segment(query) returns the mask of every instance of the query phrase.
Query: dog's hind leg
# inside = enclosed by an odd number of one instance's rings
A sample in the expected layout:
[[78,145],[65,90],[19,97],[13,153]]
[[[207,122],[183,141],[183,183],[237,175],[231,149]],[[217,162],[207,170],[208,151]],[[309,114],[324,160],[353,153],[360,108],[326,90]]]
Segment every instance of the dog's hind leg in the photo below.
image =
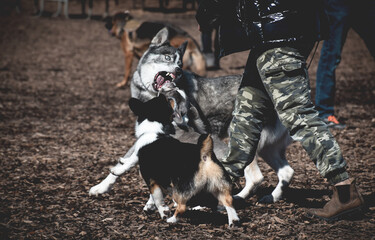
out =
[[161,218],[164,219],[166,218],[169,212],[169,207],[166,205],[165,204],[162,190],[160,186],[156,183],[151,180],[151,183],[149,187],[151,194],[152,197],[156,207],[157,208]]
[[133,147],[129,149],[129,150],[123,158],[120,158],[119,162],[116,166],[111,169],[111,173],[100,183],[99,184],[92,187],[89,192],[89,195],[96,195],[102,194],[108,192],[116,181],[118,177],[127,171],[128,171],[138,163],[138,157],[134,153],[135,149],[135,145],[133,145]]
[[245,187],[239,193],[234,196],[235,198],[239,198],[246,199],[249,195],[250,193],[254,192],[257,188],[262,182],[264,178],[259,168],[258,164],[257,155],[252,162],[246,167],[244,171],[245,181]]
[[179,216],[185,212],[187,208],[186,203],[187,202],[186,199],[182,198],[183,197],[176,195],[178,194],[174,194],[173,197],[177,204],[177,206],[173,216],[167,219],[167,222],[170,223],[174,223],[178,222],[178,216]]
[[151,194],[150,195],[149,199],[143,209],[146,212],[152,212],[158,209],[156,208],[154,200]]
[[226,209],[228,216],[228,223],[229,227],[233,227],[233,225],[238,225],[240,220],[233,205],[233,199],[230,193],[230,191],[225,191],[218,194],[218,200],[223,204]]
[[277,144],[272,144],[274,145],[267,147],[267,146],[258,154],[276,171],[278,178],[278,183],[276,187],[270,195],[267,195],[261,198],[259,202],[266,203],[272,203],[276,202],[282,198],[283,190],[288,187],[294,173],[294,171],[290,166],[287,161],[285,155],[285,150],[286,146],[277,146]]

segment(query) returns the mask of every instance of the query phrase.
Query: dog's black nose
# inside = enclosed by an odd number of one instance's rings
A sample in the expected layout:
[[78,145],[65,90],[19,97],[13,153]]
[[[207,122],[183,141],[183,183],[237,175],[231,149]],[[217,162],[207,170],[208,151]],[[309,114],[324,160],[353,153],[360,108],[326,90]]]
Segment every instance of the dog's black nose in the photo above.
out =
[[182,70],[182,69],[178,67],[179,68],[175,68],[175,71],[176,75],[181,75],[183,71]]

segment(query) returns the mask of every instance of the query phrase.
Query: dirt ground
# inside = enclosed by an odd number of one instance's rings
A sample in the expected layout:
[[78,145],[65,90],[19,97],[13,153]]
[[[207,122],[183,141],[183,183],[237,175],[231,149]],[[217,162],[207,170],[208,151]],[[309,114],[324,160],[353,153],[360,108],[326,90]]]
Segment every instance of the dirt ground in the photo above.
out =
[[[21,14],[11,8],[11,0],[0,2],[0,167],[0,239],[251,239],[375,239],[375,72],[375,62],[356,33],[350,32],[344,49],[342,62],[337,71],[337,114],[347,125],[346,129],[333,132],[349,165],[350,174],[355,178],[368,207],[364,214],[332,223],[306,217],[306,209],[323,206],[331,193],[329,186],[320,175],[299,144],[294,142],[287,150],[287,157],[295,171],[295,176],[283,200],[275,204],[258,204],[257,200],[263,195],[270,192],[277,182],[275,173],[260,161],[265,180],[258,192],[237,208],[243,225],[231,229],[227,229],[227,218],[225,212],[199,211],[188,211],[180,223],[171,225],[161,220],[156,212],[148,215],[141,210],[148,198],[148,192],[136,168],[119,179],[112,191],[97,197],[89,197],[89,188],[98,183],[107,175],[109,170],[134,142],[134,116],[129,110],[127,103],[130,96],[129,88],[116,90],[115,85],[121,80],[124,72],[124,61],[119,41],[108,34],[101,19],[104,8],[104,1],[94,1],[94,19],[90,21],[81,16],[79,1],[69,1],[70,19],[50,17],[57,7],[55,2],[46,2],[46,11],[42,17],[33,17],[32,1],[22,1]],[[182,1],[170,1],[176,5],[165,13],[156,11],[157,3],[150,0],[145,3],[150,8],[147,12],[139,9],[131,11],[139,18],[163,20],[174,23],[188,32],[199,42],[199,37],[193,11],[181,12]],[[221,60],[222,70],[209,72],[208,76],[215,76],[242,73],[248,52],[244,52],[226,57]],[[132,1],[120,0],[118,7],[111,1],[111,12],[133,8]],[[313,95],[315,76],[319,55],[318,51],[309,70]]]

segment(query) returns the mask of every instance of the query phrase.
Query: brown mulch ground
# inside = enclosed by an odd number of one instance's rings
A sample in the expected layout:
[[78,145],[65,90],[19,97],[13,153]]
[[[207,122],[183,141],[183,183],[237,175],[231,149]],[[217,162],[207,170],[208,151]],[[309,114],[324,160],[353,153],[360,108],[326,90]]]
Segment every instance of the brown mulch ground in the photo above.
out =
[[[225,212],[188,211],[180,223],[171,225],[159,219],[158,213],[146,215],[142,209],[148,197],[147,190],[136,168],[121,178],[111,192],[98,197],[89,197],[88,190],[106,176],[111,165],[128,150],[134,141],[134,118],[127,105],[130,94],[129,89],[116,89],[115,84],[121,80],[124,72],[123,56],[118,40],[108,35],[100,18],[104,8],[103,1],[94,1],[94,20],[88,21],[80,16],[80,1],[70,1],[71,20],[67,20],[63,17],[51,18],[57,4],[49,1],[46,5],[46,13],[40,18],[32,17],[32,1],[23,1],[23,11],[18,15],[10,6],[11,0],[0,3],[0,182],[0,239],[232,239],[375,239],[375,80],[375,64],[362,41],[354,32],[350,32],[343,54],[343,60],[337,72],[337,113],[348,127],[341,131],[333,131],[347,161],[351,175],[355,177],[368,206],[368,210],[365,214],[332,223],[308,218],[305,213],[306,208],[323,206],[331,191],[298,143],[294,143],[288,148],[287,157],[295,171],[295,176],[284,200],[278,203],[269,205],[256,204],[258,199],[275,187],[277,179],[273,171],[261,162],[265,180],[257,194],[246,200],[238,211],[243,226],[227,229]],[[166,14],[155,11],[142,11],[138,9],[132,12],[139,17],[169,21],[186,30],[199,41],[199,35],[194,18],[194,11],[182,12],[172,9]],[[207,75],[216,76],[242,72],[247,53],[240,53],[223,58],[221,71],[211,71]],[[318,57],[318,52],[309,71],[313,90]],[[133,2],[120,0],[119,10],[129,9]],[[158,6],[151,1],[145,1],[151,6]],[[111,0],[111,12],[115,8]],[[182,2],[176,1],[176,7]]]

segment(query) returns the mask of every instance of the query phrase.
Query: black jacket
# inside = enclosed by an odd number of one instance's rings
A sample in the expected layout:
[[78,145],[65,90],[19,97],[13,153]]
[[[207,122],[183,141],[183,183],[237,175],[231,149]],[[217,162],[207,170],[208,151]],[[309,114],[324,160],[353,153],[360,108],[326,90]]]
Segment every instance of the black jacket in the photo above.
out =
[[324,12],[322,4],[320,0],[201,0],[197,13],[196,18],[201,28],[218,27],[219,31],[219,43],[221,50],[221,57],[232,53],[250,49],[261,46],[266,47],[285,45],[298,42],[313,42],[324,39],[328,34],[328,21]]

